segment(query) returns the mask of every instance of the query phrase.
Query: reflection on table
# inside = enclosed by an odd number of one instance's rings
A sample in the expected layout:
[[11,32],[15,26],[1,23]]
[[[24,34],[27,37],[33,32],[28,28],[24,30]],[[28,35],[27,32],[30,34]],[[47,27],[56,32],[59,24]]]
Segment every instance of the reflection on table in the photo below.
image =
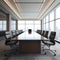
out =
[[41,39],[41,35],[40,35],[37,33],[32,31],[32,33],[30,35],[27,31],[23,33],[18,36],[18,40],[40,40]]

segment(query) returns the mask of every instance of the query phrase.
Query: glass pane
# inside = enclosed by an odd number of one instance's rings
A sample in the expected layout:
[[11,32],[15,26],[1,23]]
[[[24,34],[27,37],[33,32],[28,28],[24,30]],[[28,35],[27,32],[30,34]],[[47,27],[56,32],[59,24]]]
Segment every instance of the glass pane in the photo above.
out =
[[0,21],[0,25],[2,25],[2,21]]
[[48,16],[46,16],[46,22],[48,22]]
[[50,31],[54,31],[54,21],[53,21],[51,22],[50,23]]
[[18,25],[18,30],[22,30],[25,31],[25,25]]
[[4,26],[5,24],[6,26],[6,21],[2,21]]
[[45,23],[46,22],[45,17],[43,21]]
[[14,26],[14,30],[16,30],[16,25],[12,25]]
[[46,27],[46,24],[44,24],[44,29],[43,27],[44,31]]
[[57,9],[56,7],[56,18],[60,18],[60,5]]
[[16,21],[11,21],[12,26],[13,25],[16,24]]
[[39,24],[40,25],[41,24],[40,21],[34,21],[35,24]]
[[25,23],[30,25],[35,23],[32,21],[25,21],[27,22]]
[[3,25],[3,30],[6,30],[6,25]]
[[25,24],[25,21],[18,21],[18,24]]
[[28,29],[32,29],[33,30],[34,29],[34,25],[26,25],[26,31],[28,31]]
[[37,31],[37,30],[41,30],[41,25],[35,25],[35,26],[34,30]]
[[56,20],[56,33],[57,31],[56,36],[57,40],[59,40],[60,42],[60,19],[58,20]]
[[50,14],[50,21],[54,20],[54,12],[53,10]]
[[46,30],[48,30],[48,23],[46,23]]
[[2,30],[2,25],[0,25],[0,30]]

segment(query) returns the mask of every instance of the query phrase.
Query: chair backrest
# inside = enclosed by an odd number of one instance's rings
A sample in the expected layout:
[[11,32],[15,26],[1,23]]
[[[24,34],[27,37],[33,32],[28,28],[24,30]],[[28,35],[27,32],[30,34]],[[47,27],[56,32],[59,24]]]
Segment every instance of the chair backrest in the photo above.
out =
[[42,36],[44,36],[45,32],[46,31],[43,31]]
[[56,34],[56,32],[51,32],[49,37],[50,41],[54,43],[55,45],[55,41],[54,41]]
[[6,33],[5,31],[5,37],[6,41],[5,39],[5,45],[9,45],[9,43],[11,40],[11,36],[12,38],[11,33],[12,32],[7,31]]
[[44,37],[48,38],[48,35],[49,31],[45,31]]
[[5,31],[0,31],[0,37],[5,36]]
[[40,35],[42,32],[42,30],[40,30]]
[[42,30],[37,30],[37,33],[41,34]]
[[42,35],[43,34],[43,30],[42,29],[40,34]]
[[28,32],[29,34],[32,33],[32,29],[28,29]]
[[12,35],[11,36],[11,32],[5,32],[5,36],[6,40],[9,39],[11,39]]

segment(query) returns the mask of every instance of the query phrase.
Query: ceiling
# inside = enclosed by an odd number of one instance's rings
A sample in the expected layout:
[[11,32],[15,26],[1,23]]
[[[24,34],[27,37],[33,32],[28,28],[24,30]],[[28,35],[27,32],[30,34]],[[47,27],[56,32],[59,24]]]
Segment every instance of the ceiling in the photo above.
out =
[[19,11],[21,8],[21,13],[23,18],[36,18],[37,17],[42,6],[44,2],[44,0],[16,0],[14,1],[18,8],[20,8]]
[[[46,11],[49,7],[50,5],[51,7],[51,3],[52,4],[54,0],[4,0],[4,1],[13,12],[21,19],[23,19],[27,20],[25,19],[29,20],[28,19],[32,20],[32,19],[34,20],[37,19],[35,20],[39,19],[40,19],[40,18]],[[5,6],[4,6],[6,9],[10,11],[7,7]],[[0,0],[1,1],[3,0]],[[3,5],[3,4],[2,3],[2,5]],[[11,13],[12,12],[10,12],[10,13]]]
[[38,17],[36,16],[38,16],[43,4],[44,4],[45,0],[14,0],[15,4],[20,11],[22,15],[23,20],[25,17],[25,19],[27,18],[30,19],[28,18],[32,19],[34,18],[34,19]]
[[2,11],[0,9],[0,20],[2,20],[6,19],[6,14]]

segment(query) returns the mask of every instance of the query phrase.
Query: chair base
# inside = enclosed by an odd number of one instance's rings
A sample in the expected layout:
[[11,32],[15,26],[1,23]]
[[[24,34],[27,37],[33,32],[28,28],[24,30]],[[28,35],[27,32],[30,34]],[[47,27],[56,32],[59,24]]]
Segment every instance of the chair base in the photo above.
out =
[[56,55],[56,50],[44,49],[42,50],[46,52],[44,53],[46,56],[47,52],[44,50],[49,50],[49,52],[52,52],[55,57]]

